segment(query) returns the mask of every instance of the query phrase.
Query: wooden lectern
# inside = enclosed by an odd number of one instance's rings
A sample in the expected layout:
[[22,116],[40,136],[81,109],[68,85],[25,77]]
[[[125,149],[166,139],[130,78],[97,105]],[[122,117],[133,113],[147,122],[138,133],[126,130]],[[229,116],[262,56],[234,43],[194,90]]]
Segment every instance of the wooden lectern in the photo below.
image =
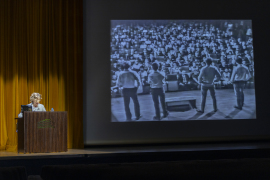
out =
[[67,112],[35,112],[25,111],[22,118],[18,118],[18,124],[17,122],[18,132],[18,152],[29,153],[37,153],[56,152],[60,152],[67,151]]

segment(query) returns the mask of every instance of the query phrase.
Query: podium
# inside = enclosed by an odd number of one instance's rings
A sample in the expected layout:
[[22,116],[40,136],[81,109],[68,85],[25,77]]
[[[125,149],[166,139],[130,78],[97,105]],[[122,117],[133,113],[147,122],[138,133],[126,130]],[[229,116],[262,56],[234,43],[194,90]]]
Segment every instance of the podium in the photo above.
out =
[[41,153],[56,152],[60,152],[67,151],[67,112],[33,112],[25,111],[22,118],[18,118],[17,126],[18,136],[18,153],[22,152],[25,153]]

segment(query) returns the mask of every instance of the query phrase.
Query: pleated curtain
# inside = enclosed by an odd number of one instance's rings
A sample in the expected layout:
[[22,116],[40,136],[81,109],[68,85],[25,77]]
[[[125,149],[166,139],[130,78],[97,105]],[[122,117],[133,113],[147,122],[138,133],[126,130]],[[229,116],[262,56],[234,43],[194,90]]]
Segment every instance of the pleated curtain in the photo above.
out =
[[30,104],[30,95],[34,92],[42,93],[42,99],[40,103],[44,105],[48,112],[52,107],[56,111],[68,111],[68,148],[83,148],[83,45],[83,23],[82,0],[1,0],[0,3],[0,150],[13,151],[17,150],[16,118],[20,112],[21,105]]

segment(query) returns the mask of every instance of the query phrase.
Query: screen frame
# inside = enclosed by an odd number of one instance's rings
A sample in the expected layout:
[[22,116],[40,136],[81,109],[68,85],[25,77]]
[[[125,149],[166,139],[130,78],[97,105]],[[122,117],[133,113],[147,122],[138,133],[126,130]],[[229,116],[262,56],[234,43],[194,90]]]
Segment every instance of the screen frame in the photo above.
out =
[[[270,100],[269,92],[267,94],[267,88],[261,88],[265,86],[264,78],[269,71],[266,65],[270,62],[259,63],[255,59],[267,59],[267,43],[263,44],[262,41],[270,42],[269,36],[267,36],[267,21],[262,17],[267,17],[269,13],[266,7],[269,7],[269,3],[262,3],[259,5],[254,2],[249,4],[233,4],[234,9],[231,8],[233,3],[228,1],[219,3],[219,5],[205,2],[190,1],[183,4],[185,7],[178,11],[178,7],[170,5],[178,3],[175,1],[167,1],[164,3],[153,1],[138,1],[132,0],[127,2],[119,0],[110,1],[106,0],[101,2],[94,0],[90,1],[84,0],[84,70],[84,103],[84,145],[126,144],[157,143],[188,142],[223,141],[245,140],[256,139],[270,139],[270,134],[269,129],[270,125],[268,109],[264,104]],[[257,120],[242,120],[212,121],[186,122],[143,122],[111,123],[110,78],[110,20],[117,19],[181,19],[209,19],[213,19],[213,15],[217,19],[248,19],[252,20],[252,26],[253,34],[255,79]],[[230,11],[226,11],[223,9],[230,9]]]

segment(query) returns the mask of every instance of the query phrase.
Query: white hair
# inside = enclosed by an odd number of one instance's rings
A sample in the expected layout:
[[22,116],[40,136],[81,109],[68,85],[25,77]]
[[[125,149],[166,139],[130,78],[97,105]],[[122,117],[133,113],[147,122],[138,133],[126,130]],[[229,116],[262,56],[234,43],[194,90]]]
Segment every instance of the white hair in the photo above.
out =
[[31,94],[30,98],[30,102],[33,103],[34,100],[40,98],[38,99],[42,99],[42,95],[38,93],[35,92]]

